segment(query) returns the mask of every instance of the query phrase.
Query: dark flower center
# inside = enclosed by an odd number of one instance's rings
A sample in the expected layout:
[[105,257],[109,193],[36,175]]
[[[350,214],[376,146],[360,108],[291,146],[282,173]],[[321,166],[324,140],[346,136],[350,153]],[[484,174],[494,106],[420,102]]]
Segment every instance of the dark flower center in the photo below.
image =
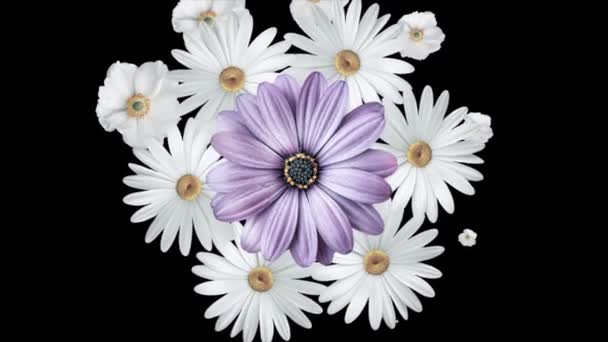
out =
[[306,189],[315,183],[318,177],[318,164],[314,158],[304,153],[298,153],[285,160],[284,173],[285,181],[291,186],[296,187],[299,189]]

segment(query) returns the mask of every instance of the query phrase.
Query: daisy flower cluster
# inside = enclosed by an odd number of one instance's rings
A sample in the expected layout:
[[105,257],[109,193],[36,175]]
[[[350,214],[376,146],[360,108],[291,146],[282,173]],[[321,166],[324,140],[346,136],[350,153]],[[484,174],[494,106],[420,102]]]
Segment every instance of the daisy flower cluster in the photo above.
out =
[[[441,277],[441,271],[425,263],[443,253],[443,247],[427,246],[439,233],[434,229],[418,232],[427,220],[437,222],[440,206],[448,213],[455,212],[453,190],[472,196],[476,191],[471,183],[483,180],[482,174],[470,165],[484,163],[477,155],[493,136],[490,117],[461,107],[448,113],[449,95],[446,90],[436,99],[431,88],[425,87],[419,100],[404,76],[414,72],[414,66],[404,59],[423,60],[439,50],[445,37],[432,12],[414,12],[389,25],[390,14],[383,14],[376,3],[365,9],[361,0],[292,0],[289,9],[302,32],[285,34],[281,40],[275,27],[253,36],[254,19],[243,0],[180,0],[173,12],[173,29],[183,36],[184,48],[171,51],[182,69],[170,70],[161,60],[137,65],[118,62],[110,67],[100,91],[96,113],[103,130],[118,131],[139,162],[128,165],[133,174],[123,178],[126,185],[137,190],[124,198],[125,204],[140,207],[130,218],[133,223],[150,222],[145,238],[147,244],[159,238],[163,253],[176,244],[184,257],[199,246],[207,251],[196,254],[200,262],[192,271],[203,280],[194,290],[202,296],[222,296],[205,311],[205,319],[216,319],[217,332],[231,327],[231,337],[241,334],[244,342],[254,341],[258,330],[261,341],[270,342],[276,334],[285,341],[291,338],[291,323],[307,329],[313,326],[307,314],[321,314],[324,310],[320,303],[328,303],[327,314],[335,314],[345,309],[345,323],[356,320],[367,306],[370,327],[379,329],[382,321],[393,330],[398,315],[407,320],[409,311],[420,312],[423,306],[418,296],[433,297],[435,292],[427,280]],[[476,233],[467,230],[458,239],[465,246],[475,245]]]

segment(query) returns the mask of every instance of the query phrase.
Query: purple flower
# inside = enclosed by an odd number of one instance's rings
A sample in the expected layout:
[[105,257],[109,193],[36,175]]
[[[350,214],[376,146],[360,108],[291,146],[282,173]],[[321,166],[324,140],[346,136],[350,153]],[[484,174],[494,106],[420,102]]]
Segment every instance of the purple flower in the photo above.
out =
[[216,133],[210,143],[224,158],[207,176],[207,185],[217,193],[211,204],[217,220],[229,222],[247,220],[241,238],[242,247],[249,252],[261,252],[266,259],[272,261],[289,249],[298,265],[308,266],[317,261],[326,264],[330,263],[335,252],[346,254],[353,250],[353,228],[376,236],[383,232],[383,220],[372,204],[390,199],[392,189],[384,179],[396,170],[397,162],[393,154],[369,148],[379,137],[385,125],[383,105],[376,103],[366,103],[347,114],[348,92],[347,84],[341,81],[328,85],[321,73],[312,73],[302,87],[289,76],[279,76],[274,84],[264,83],[259,86],[257,96],[246,94],[238,97],[235,111],[219,113]]

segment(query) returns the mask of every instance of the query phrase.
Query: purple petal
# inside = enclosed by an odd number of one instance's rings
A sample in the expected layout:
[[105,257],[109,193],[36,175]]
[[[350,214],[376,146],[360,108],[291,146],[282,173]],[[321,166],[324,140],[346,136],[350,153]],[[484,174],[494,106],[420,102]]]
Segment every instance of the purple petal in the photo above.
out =
[[308,190],[307,194],[317,229],[324,242],[333,250],[342,254],[346,254],[352,251],[354,244],[352,227],[346,215],[337,203],[318,186]]
[[243,120],[239,112],[233,111],[223,111],[218,114],[216,122],[216,132],[231,132],[245,134],[251,134],[248,128],[244,125]]
[[238,191],[230,193],[216,195],[211,204],[215,216],[218,220],[226,222],[233,222],[247,219],[259,213],[275,201],[286,189],[285,183],[281,180],[277,180],[264,186],[244,191]]
[[370,235],[378,235],[382,233],[384,229],[384,223],[382,217],[372,205],[368,204],[364,204],[350,200],[328,189],[324,189],[340,206],[349,219],[353,228]]
[[306,123],[306,133],[305,140],[309,147],[307,151],[313,155],[317,154],[320,150],[334,134],[342,122],[347,112],[346,106],[348,102],[348,88],[346,82],[342,81],[338,81],[331,85],[322,95],[311,117]]
[[264,223],[266,222],[269,211],[267,207],[265,210],[258,214],[248,219],[245,224],[242,232],[240,238],[241,247],[246,251],[250,253],[256,253],[260,251],[261,247],[261,240],[264,227]]
[[226,132],[215,133],[211,140],[211,144],[218,153],[228,160],[241,165],[253,168],[268,169],[278,169],[282,168],[284,163],[283,159],[267,146],[254,137],[250,135],[238,133]]
[[303,85],[298,101],[296,115],[296,123],[298,132],[298,136],[301,150],[310,151],[310,147],[305,140],[307,133],[307,127],[312,117],[314,111],[323,93],[327,87],[327,82],[320,72],[313,72],[306,80]]
[[254,136],[275,152],[284,156],[289,155],[289,151],[281,141],[281,136],[275,133],[273,126],[277,126],[274,122],[278,121],[274,118],[269,118],[269,114],[259,108],[258,104],[258,100],[255,96],[248,94],[243,94],[238,97],[236,101],[236,107],[244,123]]
[[368,172],[352,169],[329,169],[323,171],[319,179],[320,184],[341,195],[351,200],[367,204],[379,203],[389,199],[392,193],[390,185],[381,177]]
[[372,173],[381,177],[387,177],[393,174],[397,170],[398,166],[396,157],[392,154],[384,151],[371,149],[349,159],[331,165],[323,169],[356,169]]
[[360,154],[369,148],[373,143],[377,141],[383,130],[385,124],[384,117],[384,109],[382,105],[378,103],[367,103],[357,108],[346,116],[341,126],[323,148],[317,156],[321,165],[327,166],[351,158]]
[[274,181],[281,176],[280,172],[276,170],[260,169],[250,168],[225,160],[211,169],[206,178],[206,182],[211,190],[222,193],[227,193],[245,190],[258,187],[268,183]]
[[280,75],[275,79],[274,85],[279,88],[288,102],[292,110],[294,117],[297,110],[297,103],[301,88],[300,86],[294,78],[288,75]]
[[252,133],[255,136],[272,149],[284,157],[294,153],[298,151],[298,143],[294,115],[289,105],[279,89],[268,83],[263,83],[258,89],[258,97],[248,94],[240,95],[237,99],[236,106],[245,124]]
[[335,252],[335,251],[330,248],[323,240],[321,236],[318,236],[318,246],[316,258],[318,262],[324,265],[329,265],[332,263]]
[[292,256],[297,264],[302,267],[307,267],[313,264],[315,261],[317,253],[318,240],[314,220],[308,199],[305,191],[299,191],[299,206],[298,223],[296,232],[290,248]]
[[254,118],[265,122],[265,125],[278,140],[282,148],[279,152],[287,155],[295,153],[299,150],[295,118],[295,114],[292,110],[287,100],[280,89],[272,84],[265,82],[258,87],[257,103],[261,114],[261,118]]
[[269,213],[268,219],[266,220],[262,234],[261,249],[262,254],[267,261],[274,261],[286,251],[291,244],[295,233],[298,220],[298,211],[299,207],[298,198],[299,189],[291,188],[285,191],[279,199],[275,201],[273,205],[267,209]]

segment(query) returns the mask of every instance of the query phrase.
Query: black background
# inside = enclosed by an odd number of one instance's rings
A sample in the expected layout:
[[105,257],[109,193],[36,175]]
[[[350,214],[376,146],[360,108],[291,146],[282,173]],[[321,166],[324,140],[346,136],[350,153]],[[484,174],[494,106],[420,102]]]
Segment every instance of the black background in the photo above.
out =
[[[56,213],[64,218],[65,225],[53,231],[64,242],[54,249],[59,257],[52,282],[57,288],[50,297],[68,316],[59,316],[50,308],[42,309],[42,316],[61,319],[54,329],[75,333],[77,327],[92,336],[109,338],[129,336],[139,338],[169,337],[173,340],[228,341],[230,328],[217,334],[214,330],[215,320],[204,320],[203,313],[216,298],[199,296],[192,290],[201,280],[191,273],[191,267],[198,263],[194,255],[203,248],[195,240],[190,258],[181,257],[176,243],[166,255],[160,251],[158,240],[149,245],[144,243],[144,235],[149,223],[131,224],[129,218],[136,209],[122,203],[122,198],[131,191],[121,180],[130,173],[126,163],[137,161],[118,133],[106,133],[98,123],[95,113],[98,87],[102,84],[108,67],[117,60],[137,64],[161,59],[172,69],[181,67],[170,55],[171,49],[184,48],[181,36],[172,30],[171,13],[177,1],[140,1],[106,0],[86,3],[81,14],[70,15],[70,23],[81,38],[65,38],[76,50],[76,57],[68,62],[77,73],[78,115],[71,117],[74,129],[58,138],[69,143],[60,155],[72,165],[67,179],[55,183],[82,184],[82,188],[74,192]],[[310,315],[314,329],[306,330],[291,324],[293,341],[326,340],[330,334],[364,340],[396,341],[444,337],[494,338],[521,331],[534,311],[526,306],[523,293],[531,291],[525,274],[522,229],[518,211],[525,200],[514,201],[513,196],[526,190],[524,170],[513,162],[513,137],[527,134],[521,118],[526,86],[535,81],[522,78],[522,32],[512,23],[525,21],[526,12],[488,2],[477,4],[459,2],[457,6],[437,1],[412,2],[380,0],[381,14],[392,13],[391,24],[412,11],[433,11],[447,36],[442,49],[424,61],[410,61],[417,70],[406,77],[419,95],[425,85],[432,85],[437,97],[441,90],[450,90],[450,110],[463,106],[492,116],[495,136],[480,155],[487,163],[478,167],[486,179],[474,185],[478,193],[471,197],[453,191],[457,211],[451,216],[441,210],[437,224],[426,222],[423,229],[438,227],[441,233],[435,243],[446,247],[446,252],[431,263],[443,272],[443,278],[429,281],[437,293],[435,299],[422,298],[423,313],[411,313],[408,321],[401,320],[394,331],[383,325],[376,333],[369,326],[366,309],[352,325],[344,324],[344,310],[334,315]],[[291,17],[287,0],[277,1],[248,0],[247,6],[254,17],[254,35],[273,25],[279,29],[278,40],[287,32],[300,32]],[[478,246],[464,249],[456,238],[465,227],[478,231]],[[364,9],[374,2],[363,0]]]

